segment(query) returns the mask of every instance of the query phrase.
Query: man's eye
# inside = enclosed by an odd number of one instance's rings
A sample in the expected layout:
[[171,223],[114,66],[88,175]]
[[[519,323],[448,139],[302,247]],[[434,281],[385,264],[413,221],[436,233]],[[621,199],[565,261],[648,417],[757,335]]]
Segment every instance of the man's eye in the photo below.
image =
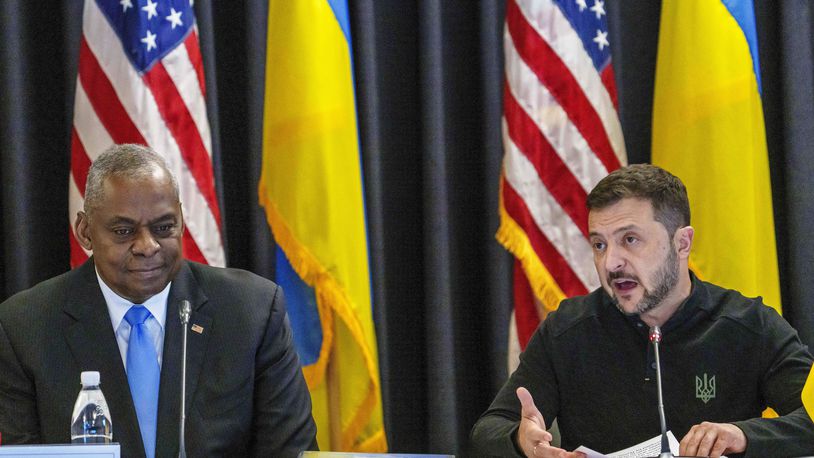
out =
[[593,245],[593,249],[596,251],[603,251],[605,247],[606,246],[604,242],[594,242]]
[[116,235],[121,236],[126,236],[131,234],[132,230],[128,228],[120,228],[118,229],[114,229],[113,231]]
[[625,238],[625,242],[629,244],[632,244],[637,242],[638,240],[639,239],[633,236],[626,236]]
[[173,230],[175,226],[174,224],[167,224],[163,225],[160,225],[155,228],[156,233],[164,233],[169,232]]

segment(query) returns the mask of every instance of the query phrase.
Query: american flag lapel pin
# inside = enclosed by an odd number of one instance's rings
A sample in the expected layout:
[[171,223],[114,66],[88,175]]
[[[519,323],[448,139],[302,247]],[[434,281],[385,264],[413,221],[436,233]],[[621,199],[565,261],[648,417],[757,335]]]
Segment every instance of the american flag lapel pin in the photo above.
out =
[[197,324],[193,324],[191,327],[191,330],[201,335],[204,329],[204,328]]

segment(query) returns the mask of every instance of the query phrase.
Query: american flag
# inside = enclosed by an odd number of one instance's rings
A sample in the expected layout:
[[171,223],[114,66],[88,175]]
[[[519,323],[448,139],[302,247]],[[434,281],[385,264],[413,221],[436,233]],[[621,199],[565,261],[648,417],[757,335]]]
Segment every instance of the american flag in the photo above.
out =
[[[72,133],[72,153],[70,185],[70,219],[82,208],[85,183],[89,167],[94,159],[111,144],[136,143],[148,145],[164,157],[178,180],[184,212],[185,232],[183,238],[184,252],[187,259],[219,266],[226,265],[220,223],[220,212],[214,186],[211,138],[205,103],[205,81],[192,0],[85,0]],[[71,264],[76,267],[89,257],[71,234]]]
[[563,298],[586,293],[599,286],[588,239],[586,197],[599,180],[627,161],[616,105],[616,93],[604,3],[598,0],[507,0],[504,37],[505,69],[503,130],[504,158],[500,187],[501,191],[500,207],[501,225],[496,237],[515,257],[515,308],[512,319],[510,348],[522,349],[546,313],[556,309]]

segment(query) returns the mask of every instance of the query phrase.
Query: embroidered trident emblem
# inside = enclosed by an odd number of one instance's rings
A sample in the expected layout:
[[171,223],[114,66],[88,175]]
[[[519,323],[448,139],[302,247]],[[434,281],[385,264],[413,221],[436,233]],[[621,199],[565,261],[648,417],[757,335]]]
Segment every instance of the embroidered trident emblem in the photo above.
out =
[[695,377],[696,393],[696,398],[701,399],[706,404],[711,399],[716,398],[716,383],[715,376],[709,377],[705,372],[702,378],[698,376]]

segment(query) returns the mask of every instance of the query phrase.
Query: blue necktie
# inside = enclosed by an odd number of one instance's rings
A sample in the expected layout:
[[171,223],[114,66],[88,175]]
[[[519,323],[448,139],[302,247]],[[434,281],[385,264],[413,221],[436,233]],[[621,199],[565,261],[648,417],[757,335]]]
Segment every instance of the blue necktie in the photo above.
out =
[[127,376],[133,401],[135,406],[146,456],[151,458],[155,456],[157,418],[160,372],[156,350],[144,322],[152,316],[147,307],[135,305],[129,309],[124,318],[129,323],[131,327],[127,353]]

